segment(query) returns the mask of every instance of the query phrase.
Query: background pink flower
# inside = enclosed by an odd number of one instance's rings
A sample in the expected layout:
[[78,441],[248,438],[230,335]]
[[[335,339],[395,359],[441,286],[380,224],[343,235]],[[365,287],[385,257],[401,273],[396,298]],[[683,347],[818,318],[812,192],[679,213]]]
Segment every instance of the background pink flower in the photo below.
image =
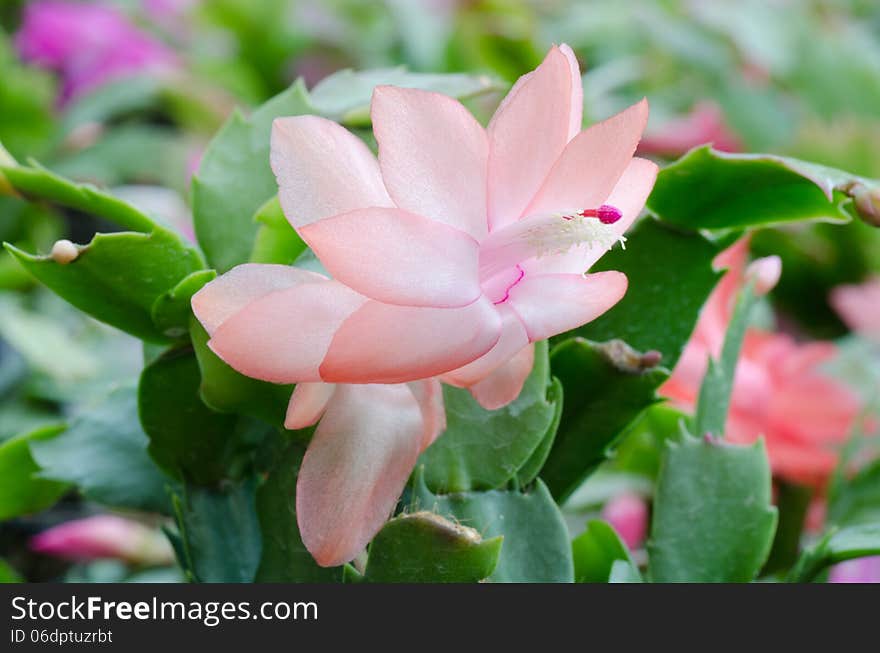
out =
[[[750,328],[746,333],[735,376],[725,436],[730,442],[751,443],[763,435],[774,474],[793,482],[812,485],[822,485],[837,465],[839,447],[849,437],[860,408],[857,396],[846,386],[822,372],[821,365],[836,354],[835,346],[829,342],[798,343],[787,335]],[[738,290],[742,286],[747,252],[747,240],[743,239],[715,261],[730,268],[703,309],[695,331],[672,375],[660,392],[685,410],[693,410],[709,356],[719,356]]]
[[162,533],[135,521],[112,515],[97,515],[92,517],[66,522],[42,532],[30,540],[30,548],[36,552],[72,560],[81,561],[100,559],[117,559],[134,564],[151,565],[170,564],[174,558],[170,545]]
[[111,80],[133,74],[154,73],[171,69],[177,65],[176,55],[164,44],[133,25],[121,11],[110,5],[98,3],[71,2],[60,0],[39,0],[27,4],[24,10],[22,25],[15,40],[20,55],[25,60],[60,73],[63,83],[61,101],[65,102]]
[[829,582],[834,583],[880,583],[880,556],[869,556],[846,561],[838,564],[831,568],[829,578]]
[[639,153],[674,158],[680,156],[694,147],[711,143],[715,149],[730,152],[742,152],[742,145],[739,138],[727,125],[721,108],[710,102],[701,102],[694,107],[691,112],[681,117],[670,120],[661,125],[658,129],[649,131],[639,144]]
[[836,287],[831,293],[830,302],[846,324],[855,332],[880,342],[880,277],[875,277],[861,284],[843,285]]
[[602,518],[612,525],[626,545],[632,550],[641,547],[647,534],[649,522],[649,511],[647,503],[643,497],[634,493],[625,493],[614,497],[607,502],[602,509]]

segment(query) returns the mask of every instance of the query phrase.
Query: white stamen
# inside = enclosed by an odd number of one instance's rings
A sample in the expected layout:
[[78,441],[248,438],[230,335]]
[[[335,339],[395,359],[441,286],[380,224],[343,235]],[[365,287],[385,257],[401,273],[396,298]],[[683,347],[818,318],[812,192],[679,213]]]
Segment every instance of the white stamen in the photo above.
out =
[[613,225],[607,225],[594,218],[575,215],[568,215],[558,214],[560,220],[549,224],[536,225],[528,230],[522,235],[527,241],[530,248],[538,258],[565,253],[574,247],[585,245],[590,248],[596,247],[606,250],[611,248],[615,242],[620,242],[623,249],[625,249],[625,236],[618,234]]

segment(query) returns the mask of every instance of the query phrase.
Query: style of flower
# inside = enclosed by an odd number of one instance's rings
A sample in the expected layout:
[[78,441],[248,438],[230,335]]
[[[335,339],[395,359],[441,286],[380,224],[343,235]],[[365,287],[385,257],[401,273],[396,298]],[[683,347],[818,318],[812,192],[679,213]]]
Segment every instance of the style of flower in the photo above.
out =
[[132,520],[112,515],[96,515],[91,517],[66,522],[43,531],[30,540],[30,548],[35,552],[77,561],[84,561],[100,559],[118,559],[132,564],[149,565],[170,564],[174,558],[170,545],[164,535],[159,531]]
[[[402,398],[415,380],[434,389],[420,394],[441,400],[436,379],[468,389],[486,409],[496,409],[516,399],[532,367],[535,342],[582,325],[611,308],[626,292],[626,278],[621,272],[584,273],[618,240],[641,210],[656,178],[656,164],[632,157],[648,117],[645,101],[581,132],[582,94],[578,64],[568,46],[553,47],[541,65],[516,83],[485,130],[459,102],[434,92],[383,86],[374,91],[371,112],[379,152],[378,161],[362,141],[336,123],[313,115],[277,119],[272,129],[271,158],[285,215],[333,278],[281,266],[242,265],[211,283],[193,298],[194,312],[209,332],[211,350],[240,373],[274,383],[298,383],[287,415],[309,414],[309,420],[288,422],[288,427],[323,420],[304,460],[298,482],[298,520],[305,544],[320,564],[338,564],[356,555],[391,511],[415,461],[414,455],[390,455],[385,439],[365,437],[358,414],[387,409],[354,399],[365,391],[356,384],[390,384]],[[343,427],[324,427],[337,401],[337,411],[353,417]],[[429,440],[413,421],[407,432],[423,446]],[[352,521],[359,536],[333,531]],[[325,440],[328,455],[312,453]],[[356,460],[342,450],[356,446]],[[334,384],[333,398],[322,400]],[[355,494],[368,499],[353,504]]]
[[155,73],[172,69],[178,64],[174,52],[159,41],[137,27],[118,9],[108,4],[54,0],[39,0],[28,3],[24,8],[22,25],[14,41],[23,60],[60,73],[63,83],[60,101],[64,103],[113,79],[141,73]]
[[[835,355],[836,347],[830,342],[797,343],[789,335],[748,328],[736,370],[725,434],[727,440],[736,443],[751,443],[763,435],[774,474],[793,483],[822,487],[837,464],[839,448],[849,436],[860,410],[859,400],[853,391],[821,371],[821,365]],[[719,355],[738,291],[746,275],[747,242],[745,238],[717,258],[716,264],[729,269],[703,309],[696,328],[671,377],[660,389],[661,393],[685,410],[693,410],[709,357]],[[771,283],[758,280],[766,292]]]
[[833,289],[830,296],[830,303],[847,325],[855,332],[873,340],[880,341],[880,277],[875,277],[860,284],[853,284],[841,285]]

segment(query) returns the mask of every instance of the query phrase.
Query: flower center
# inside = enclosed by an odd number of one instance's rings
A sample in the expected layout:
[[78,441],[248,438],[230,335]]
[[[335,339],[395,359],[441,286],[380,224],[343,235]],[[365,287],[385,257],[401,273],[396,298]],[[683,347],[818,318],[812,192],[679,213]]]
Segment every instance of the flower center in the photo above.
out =
[[597,247],[603,250],[610,249],[616,241],[624,245],[625,239],[613,225],[622,217],[621,211],[614,206],[604,205],[594,209],[583,209],[536,216],[524,219],[489,234],[481,244],[480,255],[480,277],[484,284],[528,259],[562,254],[575,247]]
[[524,276],[524,271],[521,266],[517,265],[508,268],[500,272],[489,278],[486,278],[481,281],[481,286],[484,293],[494,304],[498,304],[502,303],[508,299],[510,291]]

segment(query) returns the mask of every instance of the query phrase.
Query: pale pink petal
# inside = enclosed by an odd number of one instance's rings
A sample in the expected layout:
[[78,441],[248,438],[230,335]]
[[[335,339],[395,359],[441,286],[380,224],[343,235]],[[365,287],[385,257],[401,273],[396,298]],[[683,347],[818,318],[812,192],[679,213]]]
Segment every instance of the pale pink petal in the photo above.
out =
[[380,85],[374,92],[371,108],[374,133],[379,146],[379,162],[388,192],[400,208],[446,223],[479,239],[487,233],[486,198],[486,185],[488,142],[485,130],[458,101],[438,93]]
[[446,416],[443,398],[442,386],[439,380],[434,378],[411,382],[407,384],[418,402],[421,410],[424,423],[424,428],[422,444],[422,450],[426,449],[446,428]]
[[876,277],[858,285],[842,285],[835,288],[831,293],[830,302],[849,328],[861,334],[880,341],[880,277]]
[[325,278],[315,273],[290,266],[266,264],[244,264],[238,266],[207,284],[194,295],[191,302],[193,312],[209,334],[213,333],[221,324],[250,303],[270,293],[303,283],[320,281]]
[[300,227],[320,219],[361,208],[375,206],[394,206],[383,184],[377,160],[362,141],[337,123],[315,116],[296,116],[276,119],[272,127],[270,162],[279,186],[279,199],[286,217],[294,227]]
[[[658,169],[657,165],[645,159],[633,158],[604,203],[614,206],[621,211],[622,217],[612,225],[613,231],[618,234],[624,234],[635,221],[641,212],[656,180]],[[526,261],[523,266],[527,272],[553,273],[557,272],[582,273],[588,270],[607,250],[599,247],[587,247],[582,245],[562,254],[535,258]]]
[[497,309],[482,296],[475,303],[459,308],[407,307],[368,301],[345,321],[335,335],[320,369],[321,376],[325,381],[343,383],[401,383],[435,376],[469,363],[488,351],[498,341],[501,325]]
[[504,103],[499,108],[489,125],[488,199],[490,229],[494,229],[519,219],[539,188],[568,141],[571,112],[572,77],[569,60],[555,45],[540,66],[522,83],[515,86]]
[[495,346],[485,354],[471,363],[447,373],[442,376],[441,381],[459,387],[469,387],[483,380],[528,345],[529,339],[524,326],[517,315],[506,303],[498,304],[498,310],[502,321],[501,334]]
[[575,328],[587,323],[604,313],[618,302],[626,292],[627,280],[624,274],[614,271],[608,271],[588,275],[566,274],[528,275],[511,290],[508,302],[520,317],[532,342],[539,341]]
[[299,233],[317,255],[332,277],[364,295],[385,303],[413,306],[462,306],[474,302],[481,293],[479,281],[479,244],[468,234],[452,227],[400,209],[366,208],[321,220],[300,228]]
[[513,401],[519,396],[524,384],[532,369],[534,362],[534,345],[530,344],[523,348],[516,354],[494,370],[490,375],[469,388],[472,395],[479,404],[487,410],[496,410],[505,406]]
[[340,283],[330,280],[299,284],[299,285],[269,294],[251,303],[223,323],[214,333],[208,344],[217,355],[236,370],[248,376],[276,383],[295,383],[321,380],[318,369],[327,351],[334,333],[345,320],[368,300]]
[[351,560],[360,553],[391,514],[419,455],[423,434],[423,417],[418,403],[407,385],[344,385],[338,387],[318,427],[303,459],[297,481],[296,504],[297,519],[303,543],[321,566],[336,566]]
[[569,129],[569,140],[579,133],[581,129],[583,120],[583,89],[579,64],[575,55],[569,45],[563,43],[558,47],[569,63],[571,78],[571,109]]
[[568,143],[525,212],[529,215],[599,207],[603,204],[614,204],[608,198],[630,163],[648,118],[648,102],[644,99],[638,103],[602,122],[596,124],[581,132]]
[[517,95],[521,88],[534,77],[535,71],[533,70],[520,76],[515,82],[504,98],[503,97],[497,108],[493,117],[490,122],[490,126],[498,116],[502,114]]
[[780,257],[775,255],[757,259],[753,261],[748,265],[745,273],[746,279],[754,282],[754,291],[756,295],[761,296],[765,295],[775,287],[781,277],[782,269],[782,262]]
[[336,385],[319,382],[297,384],[290,398],[284,424],[285,428],[292,430],[302,429],[314,425],[321,417],[336,389]]

